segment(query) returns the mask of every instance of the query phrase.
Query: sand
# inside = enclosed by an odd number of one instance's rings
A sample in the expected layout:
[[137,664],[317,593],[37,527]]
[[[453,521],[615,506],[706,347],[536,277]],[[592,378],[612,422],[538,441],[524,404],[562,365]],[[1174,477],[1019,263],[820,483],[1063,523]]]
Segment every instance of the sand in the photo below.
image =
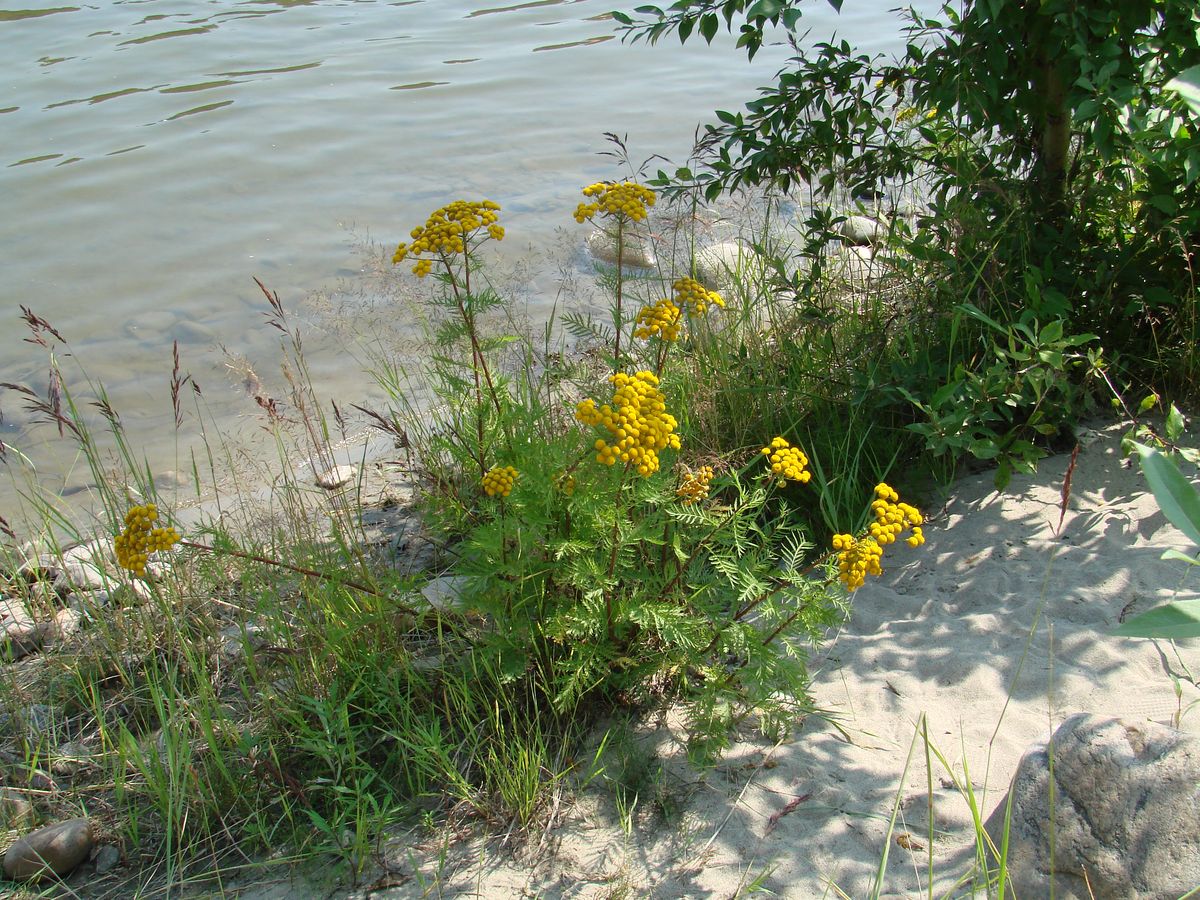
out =
[[[661,788],[666,814],[646,796],[624,830],[609,793],[594,790],[564,801],[544,838],[513,853],[499,835],[447,840],[444,856],[436,839],[414,849],[411,837],[389,843],[384,854],[391,870],[365,890],[322,889],[325,897],[579,897],[725,898],[743,895],[755,880],[781,898],[869,897],[886,846],[889,854],[880,897],[926,896],[928,853],[927,831],[930,782],[937,830],[932,844],[935,895],[970,896],[953,885],[969,872],[974,855],[972,817],[964,793],[969,785],[983,819],[1002,801],[1022,753],[1077,711],[1163,723],[1200,733],[1200,692],[1185,673],[1200,677],[1200,638],[1176,643],[1109,636],[1118,621],[1196,589],[1182,563],[1159,560],[1164,548],[1188,549],[1188,542],[1162,516],[1139,470],[1119,456],[1120,427],[1084,432],[1069,505],[1059,533],[1060,491],[1069,456],[1045,459],[1036,476],[1017,476],[1004,494],[994,492],[989,472],[953,484],[942,509],[927,508],[926,546],[889,550],[882,578],[872,580],[855,595],[851,620],[812,663],[814,699],[838,724],[814,715],[778,746],[747,734],[716,769],[700,775],[685,765],[671,721],[647,729],[643,739],[656,748],[665,768]],[[299,883],[280,882],[257,898],[300,896]],[[930,772],[919,735],[922,722],[936,752]],[[899,799],[898,820],[889,838],[889,820]],[[1172,674],[1181,676],[1182,698],[1177,700]]]

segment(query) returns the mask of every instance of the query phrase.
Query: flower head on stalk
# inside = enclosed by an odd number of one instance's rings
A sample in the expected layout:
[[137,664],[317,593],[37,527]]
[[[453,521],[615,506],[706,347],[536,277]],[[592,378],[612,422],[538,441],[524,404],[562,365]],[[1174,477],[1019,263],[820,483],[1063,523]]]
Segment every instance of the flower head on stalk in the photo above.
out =
[[781,487],[786,486],[788,480],[806,484],[811,478],[811,472],[807,470],[808,458],[799,447],[794,447],[781,436],[777,436],[765,447],[761,449],[762,456],[766,457],[773,476],[777,478]]
[[882,575],[881,558],[885,547],[892,543],[907,530],[911,532],[905,543],[915,548],[926,542],[921,527],[923,519],[919,511],[910,505],[902,502],[895,490],[884,482],[875,487],[876,498],[871,505],[875,519],[868,527],[868,535],[858,538],[848,534],[835,534],[832,540],[833,549],[837,552],[838,576],[849,591],[853,592],[863,585],[866,575]]
[[646,219],[648,215],[648,208],[655,204],[655,195],[653,190],[637,183],[627,182],[598,182],[590,185],[583,189],[583,195],[592,202],[580,203],[574,215],[577,222],[582,223],[593,218],[598,213],[609,217],[623,218],[637,222]]
[[672,286],[677,304],[681,307],[686,307],[692,315],[704,315],[709,304],[724,309],[726,303],[718,292],[709,290],[697,280],[690,277],[684,277],[675,281]]
[[133,507],[126,513],[124,530],[116,538],[114,543],[118,564],[138,576],[145,576],[149,556],[155,552],[169,550],[182,539],[180,533],[172,527],[152,527],[159,515],[155,503],[148,504]]
[[506,233],[498,221],[499,205],[490,200],[476,201],[457,200],[430,213],[425,225],[415,227],[411,233],[412,242],[399,244],[393,256],[393,264],[398,264],[406,259],[417,260],[412,270],[419,278],[430,274],[433,256],[444,261],[453,256],[466,254],[473,238],[485,236],[501,241]]
[[612,466],[618,459],[627,464],[632,464],[643,477],[649,477],[660,468],[658,453],[667,448],[680,449],[680,438],[674,431],[678,424],[676,419],[666,411],[665,397],[659,389],[659,379],[651,371],[640,371],[632,375],[619,371],[608,379],[615,386],[611,403],[597,406],[594,400],[588,398],[576,405],[576,419],[587,425],[603,428],[609,435],[609,441],[599,437],[594,444],[597,462]]

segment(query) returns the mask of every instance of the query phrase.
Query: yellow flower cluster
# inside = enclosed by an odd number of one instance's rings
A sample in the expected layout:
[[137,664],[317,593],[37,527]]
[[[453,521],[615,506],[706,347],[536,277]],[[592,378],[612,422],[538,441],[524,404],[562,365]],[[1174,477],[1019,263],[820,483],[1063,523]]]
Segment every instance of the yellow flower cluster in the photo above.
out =
[[683,277],[674,282],[672,288],[680,305],[686,305],[694,316],[704,314],[709,304],[724,308],[725,302],[718,292],[707,290],[699,281],[689,277]]
[[924,519],[917,509],[908,504],[900,502],[898,493],[884,482],[875,487],[876,498],[870,506],[877,520],[869,525],[869,533],[882,545],[892,544],[906,529],[911,529],[911,535],[904,541],[911,547],[921,546],[925,540],[921,526]]
[[[393,264],[398,264],[408,258],[416,258],[422,253],[444,257],[466,252],[467,242],[476,231],[486,228],[488,235],[495,240],[504,239],[504,229],[498,222],[499,205],[489,200],[471,202],[463,200],[458,200],[434,211],[424,225],[414,228],[411,233],[412,244],[400,243],[393,257]],[[425,277],[431,271],[432,263],[431,259],[417,259],[412,271],[419,277]]]
[[633,332],[635,338],[648,339],[656,335],[660,336],[664,341],[677,341],[680,333],[681,309],[668,299],[662,299],[656,303],[642,308],[636,319],[637,328]]
[[791,446],[787,440],[780,436],[773,439],[767,447],[762,448],[761,453],[768,458],[768,462],[774,475],[778,476],[780,487],[785,486],[788,480],[806,484],[811,478],[811,472],[807,471],[808,458],[799,448]]
[[503,498],[509,496],[518,474],[517,470],[511,466],[505,466],[491,468],[482,478],[482,488],[488,496],[499,496]]
[[908,504],[900,502],[898,493],[884,482],[875,487],[876,499],[870,504],[876,520],[868,526],[868,536],[858,540],[848,534],[833,535],[832,546],[838,553],[839,578],[851,592],[861,587],[867,575],[880,575],[882,571],[880,562],[885,545],[891,544],[908,528],[912,532],[905,542],[914,548],[926,542],[921,527],[923,519],[918,510]]
[[615,388],[611,403],[599,407],[589,398],[576,406],[576,419],[592,427],[603,426],[615,441],[612,445],[602,438],[595,440],[596,460],[607,465],[613,465],[617,459],[635,466],[640,475],[648,477],[659,469],[658,452],[666,448],[679,449],[680,441],[674,430],[678,424],[676,419],[666,412],[665,397],[658,388],[659,380],[651,371],[640,371],[633,375],[618,372],[608,378]]
[[610,216],[627,218],[633,221],[643,221],[648,215],[647,209],[655,204],[655,195],[652,190],[635,182],[597,182],[583,189],[583,195],[593,201],[579,204],[574,215],[577,222],[581,223],[592,218],[598,213]]
[[172,527],[151,527],[158,517],[157,507],[153,502],[140,506],[134,506],[127,513],[125,520],[125,529],[114,539],[118,565],[140,576],[144,576],[149,556],[156,551],[166,551],[182,539],[180,533]]
[[873,537],[867,537],[857,541],[851,534],[835,534],[832,539],[832,547],[839,552],[837,560],[840,579],[849,591],[853,592],[863,585],[866,575],[882,575],[880,562],[883,549]]
[[709,494],[710,483],[715,474],[711,466],[703,466],[695,471],[690,470],[685,471],[680,485],[676,492],[677,496],[681,498],[683,505],[691,505],[706,498]]

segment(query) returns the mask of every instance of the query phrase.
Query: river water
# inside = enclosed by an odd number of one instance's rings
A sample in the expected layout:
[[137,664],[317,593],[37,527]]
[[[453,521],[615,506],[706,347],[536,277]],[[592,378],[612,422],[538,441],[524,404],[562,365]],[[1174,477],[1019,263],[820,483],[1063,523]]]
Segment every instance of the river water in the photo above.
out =
[[[278,333],[263,325],[264,302],[252,275],[279,292],[286,306],[362,272],[364,242],[396,243],[433,208],[457,197],[495,199],[503,208],[510,256],[561,238],[560,227],[584,233],[570,218],[584,183],[623,175],[603,156],[605,131],[626,134],[635,160],[659,153],[683,163],[697,127],[717,108],[737,108],[784,63],[787,47],[767,46],[751,65],[724,35],[712,47],[666,39],[658,46],[622,43],[608,14],[612,0],[255,0],[6,0],[0,4],[0,187],[3,281],[0,285],[0,380],[46,390],[46,352],[22,339],[21,304],[52,323],[68,339],[73,357],[106,386],[133,445],[155,472],[180,465],[169,392],[172,341],[179,341],[182,367],[201,383],[214,421],[230,428],[256,411],[225,366],[231,356],[269,366],[278,356]],[[0,440],[26,455],[9,453],[9,479],[0,478],[0,513],[13,507],[15,487],[34,477],[48,490],[75,493],[91,477],[10,391],[0,394]],[[839,15],[817,2],[806,19],[815,38],[846,33],[868,52],[897,46],[897,20],[880,0],[863,0]],[[318,387],[347,403],[365,396],[364,379],[356,367],[318,341],[312,344]],[[531,314],[548,311],[554,297],[531,300]]]

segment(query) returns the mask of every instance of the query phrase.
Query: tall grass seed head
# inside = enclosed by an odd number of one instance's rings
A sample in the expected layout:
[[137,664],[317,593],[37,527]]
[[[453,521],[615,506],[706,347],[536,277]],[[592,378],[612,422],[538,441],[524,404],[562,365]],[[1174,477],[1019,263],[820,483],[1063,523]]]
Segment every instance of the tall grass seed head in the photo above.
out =
[[807,483],[811,480],[811,472],[807,470],[808,458],[799,447],[794,447],[781,436],[776,436],[767,447],[762,448],[761,453],[766,457],[772,473],[778,480],[781,487],[786,485],[788,481]]
[[180,533],[172,527],[152,527],[158,518],[158,510],[154,503],[130,507],[125,517],[125,528],[116,538],[114,542],[118,565],[139,576],[144,576],[150,555],[156,552],[169,550],[182,539]]
[[719,293],[708,289],[698,281],[688,276],[674,281],[672,288],[675,294],[675,300],[681,307],[686,306],[692,315],[701,315],[705,313],[709,305],[714,305],[720,308],[725,308],[725,302]]
[[502,498],[509,497],[519,473],[513,466],[504,466],[491,468],[483,477],[481,481],[482,488],[489,497],[498,496]]
[[[498,222],[499,205],[490,200],[476,201],[457,200],[430,213],[425,225],[415,227],[410,234],[412,242],[399,244],[393,256],[393,264],[398,264],[408,258],[416,258],[424,254],[445,258],[466,252],[469,241],[483,228],[491,239],[502,240],[505,232]],[[432,262],[428,259],[418,259],[412,270],[420,278],[430,274]]]
[[582,223],[593,218],[596,214],[635,221],[642,221],[648,217],[648,207],[653,207],[656,199],[653,190],[637,183],[627,182],[598,182],[585,187],[581,193],[592,202],[579,203],[574,215],[575,221]]

